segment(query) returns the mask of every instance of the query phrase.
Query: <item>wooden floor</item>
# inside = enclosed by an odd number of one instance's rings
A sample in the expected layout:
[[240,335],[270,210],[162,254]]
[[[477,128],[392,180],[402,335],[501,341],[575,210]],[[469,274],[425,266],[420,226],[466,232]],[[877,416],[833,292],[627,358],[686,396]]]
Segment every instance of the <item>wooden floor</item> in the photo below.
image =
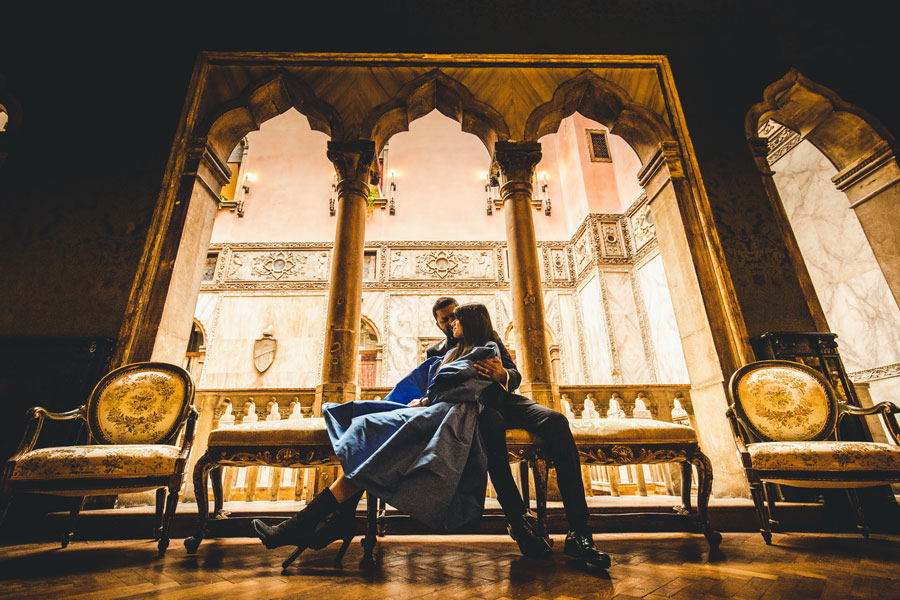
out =
[[156,559],[155,544],[148,541],[74,541],[65,551],[50,543],[0,547],[0,598],[42,598],[107,600],[149,598],[221,598],[226,600],[278,598],[312,598],[316,600],[371,598],[423,599],[640,598],[840,599],[857,598],[900,599],[900,536],[877,535],[868,540],[853,535],[821,534],[775,534],[775,546],[767,547],[758,534],[726,533],[722,546],[723,556],[711,560],[703,537],[681,533],[597,535],[598,545],[614,557],[609,572],[588,569],[565,558],[561,552],[562,536],[554,536],[556,550],[552,562],[521,558],[514,544],[504,536],[394,536],[378,541],[375,567],[361,568],[362,549],[356,539],[341,568],[332,563],[337,544],[323,551],[306,553],[283,575],[279,564],[290,550],[266,551],[257,540],[237,538],[205,541],[196,557],[187,555],[177,539],[164,559]]

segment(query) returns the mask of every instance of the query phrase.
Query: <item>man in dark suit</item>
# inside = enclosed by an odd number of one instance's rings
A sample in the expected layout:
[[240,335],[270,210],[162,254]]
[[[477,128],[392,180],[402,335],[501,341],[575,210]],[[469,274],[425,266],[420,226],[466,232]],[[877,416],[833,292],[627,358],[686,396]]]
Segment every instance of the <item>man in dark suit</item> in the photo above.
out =
[[[494,332],[494,341],[499,347],[501,357],[479,361],[475,366],[481,375],[495,381],[482,395],[484,407],[479,418],[479,431],[487,453],[490,477],[508,522],[508,530],[524,555],[539,558],[548,558],[552,552],[548,541],[536,536],[532,524],[526,519],[527,509],[512,476],[506,446],[506,429],[519,428],[535,433],[545,440],[547,452],[556,469],[557,479],[570,528],[565,541],[564,554],[607,569],[610,564],[610,557],[596,549],[587,526],[588,512],[577,450],[566,416],[523,396],[511,393],[520,385],[522,377],[498,335]],[[460,341],[452,336],[453,313],[458,304],[453,298],[441,297],[435,303],[432,310],[436,324],[446,337],[426,350],[427,357],[442,356]]]

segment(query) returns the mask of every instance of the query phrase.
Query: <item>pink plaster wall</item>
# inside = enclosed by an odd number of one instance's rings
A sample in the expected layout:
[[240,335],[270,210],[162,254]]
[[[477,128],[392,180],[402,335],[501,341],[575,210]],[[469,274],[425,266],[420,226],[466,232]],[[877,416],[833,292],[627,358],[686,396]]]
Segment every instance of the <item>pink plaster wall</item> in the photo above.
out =
[[[377,207],[366,225],[367,241],[394,240],[494,241],[506,239],[504,214],[502,208],[487,216],[483,177],[491,163],[488,151],[476,137],[462,132],[460,124],[435,111],[411,123],[409,131],[396,134],[390,141],[383,190],[390,196],[389,183],[396,182],[394,217]],[[245,217],[223,210],[218,213],[212,240],[217,243],[240,241],[333,241],[336,219],[328,214],[328,201],[332,194],[333,167],[326,157],[327,135],[311,130],[305,117],[292,109],[264,123],[259,130],[248,134],[249,151],[241,172],[254,176],[250,193],[244,196]],[[584,129],[604,127],[576,113],[563,121],[558,133],[541,138],[543,157],[537,168],[538,177],[545,174],[553,209],[549,217],[541,209],[533,212],[536,236],[540,240],[568,240],[589,212],[620,213],[639,193],[635,175],[640,165],[636,155],[620,137],[609,136],[614,163],[590,163]]]

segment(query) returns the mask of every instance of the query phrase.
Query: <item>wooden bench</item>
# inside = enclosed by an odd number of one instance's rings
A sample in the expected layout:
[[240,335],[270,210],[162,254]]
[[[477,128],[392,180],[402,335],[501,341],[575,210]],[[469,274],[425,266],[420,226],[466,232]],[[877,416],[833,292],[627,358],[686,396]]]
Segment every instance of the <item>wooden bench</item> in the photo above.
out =
[[[690,427],[646,419],[589,419],[570,422],[582,462],[587,464],[616,465],[682,462],[682,506],[662,515],[683,520],[692,528],[703,532],[712,549],[717,548],[722,537],[709,526],[707,511],[712,481],[712,471],[709,460],[700,450],[696,434]],[[184,541],[188,553],[195,553],[205,535],[209,517],[209,504],[206,492],[208,477],[212,485],[216,518],[226,518],[223,507],[222,466],[264,466],[290,468],[340,466],[331,446],[322,417],[301,419],[249,423],[214,430],[210,433],[207,450],[194,467],[193,480],[197,496],[198,520],[195,534]],[[539,535],[546,535],[547,507],[547,461],[543,452],[543,440],[525,430],[509,430],[506,434],[510,460],[519,462],[524,499],[530,496],[529,466],[534,479]],[[371,561],[375,545],[379,519],[377,499],[367,495],[367,514],[366,533],[362,541],[365,561]],[[691,464],[698,468],[698,506],[695,512],[691,506]],[[293,562],[294,555],[284,562]]]

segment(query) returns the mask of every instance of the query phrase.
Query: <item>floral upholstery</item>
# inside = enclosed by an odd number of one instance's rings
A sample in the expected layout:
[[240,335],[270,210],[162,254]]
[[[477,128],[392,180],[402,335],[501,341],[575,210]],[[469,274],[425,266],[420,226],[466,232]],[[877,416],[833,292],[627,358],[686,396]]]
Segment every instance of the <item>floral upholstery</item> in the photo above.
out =
[[162,442],[181,419],[184,408],[185,382],[173,372],[153,368],[126,372],[110,381],[100,392],[92,411],[96,414],[96,423],[102,438],[113,444],[145,444]]
[[826,390],[815,377],[797,368],[784,365],[766,367],[749,372],[738,383],[736,398],[750,425],[770,440],[785,441],[808,440],[817,436],[828,428],[835,407]]
[[747,448],[751,458],[753,468],[763,470],[843,471],[861,471],[900,470],[900,446],[870,442],[848,441],[795,441],[793,442],[772,442],[749,444]]
[[145,445],[136,444],[119,446],[97,445],[43,448],[27,452],[18,459],[11,477],[12,481],[73,479],[84,478],[100,478],[109,479],[169,476],[174,472],[174,464],[180,453],[179,447],[164,445]]
[[604,419],[577,419],[569,422],[576,444],[580,445],[616,443],[696,443],[698,439],[696,433],[691,427],[650,419],[620,418]]

